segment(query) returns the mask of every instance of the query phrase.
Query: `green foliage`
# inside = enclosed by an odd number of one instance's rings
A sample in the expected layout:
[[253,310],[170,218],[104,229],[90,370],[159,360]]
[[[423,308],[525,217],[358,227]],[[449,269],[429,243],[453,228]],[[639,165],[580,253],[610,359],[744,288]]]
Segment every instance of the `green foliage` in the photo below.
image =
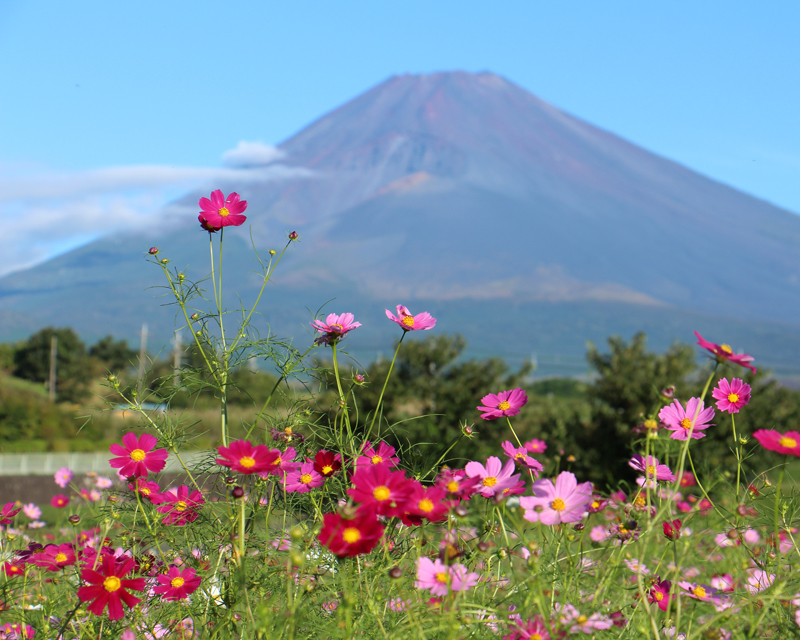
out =
[[101,339],[89,349],[89,355],[99,361],[104,370],[119,375],[129,368],[137,355],[136,351],[130,348],[125,340],[114,340],[113,335],[108,335]]
[[59,328],[47,327],[34,334],[19,346],[14,355],[14,374],[20,378],[43,383],[49,380],[50,370],[51,338],[56,335],[58,341],[57,346],[56,394],[59,401],[77,402],[85,397],[89,383],[92,377],[92,372],[85,346],[74,331],[70,328]]

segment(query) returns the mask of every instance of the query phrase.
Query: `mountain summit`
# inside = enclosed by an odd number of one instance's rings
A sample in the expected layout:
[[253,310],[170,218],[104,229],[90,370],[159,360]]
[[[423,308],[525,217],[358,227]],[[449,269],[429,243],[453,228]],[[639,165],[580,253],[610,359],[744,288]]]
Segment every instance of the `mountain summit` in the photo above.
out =
[[[382,308],[412,299],[441,309],[502,303],[509,314],[524,304],[581,304],[585,310],[618,307],[620,316],[631,316],[631,308],[665,320],[693,314],[795,324],[800,313],[800,217],[705,177],[561,111],[500,76],[488,73],[451,72],[393,77],[325,115],[280,145],[282,164],[306,170],[284,180],[213,186],[240,193],[250,204],[247,214],[258,247],[278,246],[285,231],[296,229],[303,240],[278,272],[274,295],[300,295],[312,309],[335,296]],[[127,235],[103,239],[27,271],[0,280],[0,290],[11,326],[69,323],[90,336],[115,331],[109,320],[142,316],[134,311],[153,295],[135,293],[144,288],[141,256],[146,243],[158,244],[178,262],[203,268],[206,248],[188,217],[186,226],[157,238]],[[230,268],[252,269],[248,252],[233,249]],[[190,193],[179,202],[192,208],[203,193]],[[243,231],[233,243],[250,242]]]

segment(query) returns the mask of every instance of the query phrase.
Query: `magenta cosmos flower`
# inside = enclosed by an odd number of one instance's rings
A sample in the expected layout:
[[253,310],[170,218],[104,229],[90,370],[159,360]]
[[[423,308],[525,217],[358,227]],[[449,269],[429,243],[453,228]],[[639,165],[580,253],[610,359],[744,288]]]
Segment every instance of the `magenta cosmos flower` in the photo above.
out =
[[472,478],[480,478],[479,493],[488,498],[516,485],[520,478],[520,474],[513,474],[515,467],[514,459],[507,460],[504,465],[499,458],[492,456],[488,458],[485,466],[478,462],[474,461],[469,462],[465,467],[466,475]]
[[747,354],[734,354],[730,346],[726,344],[721,345],[707,341],[696,331],[694,332],[698,340],[698,345],[714,354],[720,360],[725,360],[747,368],[756,373],[757,369],[750,364],[754,358]]
[[423,312],[413,316],[406,307],[402,305],[397,305],[397,317],[387,309],[385,311],[388,318],[398,324],[404,331],[419,330],[428,330],[434,327],[436,323],[436,319],[431,316],[428,312]]
[[484,405],[476,408],[482,412],[481,418],[488,420],[512,416],[519,414],[520,408],[527,403],[527,395],[525,391],[519,388],[509,391],[502,391],[497,394],[489,394],[483,397],[481,401]]
[[354,501],[360,503],[363,509],[372,510],[377,514],[389,517],[400,516],[405,512],[406,502],[414,494],[416,481],[407,479],[404,471],[391,471],[387,465],[369,465],[358,468],[351,480],[353,486],[347,492]]
[[280,454],[279,450],[272,450],[263,444],[254,445],[247,440],[238,440],[230,443],[228,447],[220,446],[217,451],[221,457],[216,459],[216,463],[221,466],[228,467],[233,471],[246,474],[269,472],[279,464]]
[[648,601],[655,604],[663,611],[667,611],[669,603],[672,584],[670,580],[662,580],[658,579],[652,586],[648,593]]
[[329,314],[324,322],[317,319],[310,323],[322,335],[315,340],[319,344],[325,344],[329,345],[334,344],[344,337],[347,333],[361,326],[361,323],[354,321],[354,315],[351,313],[344,313],[340,315],[334,314]]
[[698,398],[691,398],[687,403],[685,410],[679,401],[675,400],[672,404],[663,407],[659,413],[659,419],[665,424],[667,429],[673,431],[671,438],[685,441],[691,432],[691,439],[699,439],[706,436],[701,431],[713,425],[708,422],[714,417],[714,407],[704,408],[704,402]]
[[117,444],[110,445],[110,452],[120,457],[110,459],[109,463],[112,468],[119,469],[119,473],[126,477],[145,477],[151,472],[160,472],[165,468],[168,452],[164,449],[153,450],[157,443],[157,438],[149,434],[143,434],[139,437],[132,433],[126,433],[122,439],[124,447]]
[[189,492],[189,486],[182,485],[176,489],[172,489],[153,497],[152,502],[160,505],[157,509],[158,513],[167,514],[162,524],[182,526],[195,521],[199,515],[197,511],[205,502],[202,494],[198,491]]
[[153,593],[163,594],[164,600],[171,601],[175,601],[185,599],[199,587],[201,582],[201,577],[197,576],[195,570],[187,567],[182,570],[173,565],[169,567],[167,574],[158,574],[156,578],[160,584],[153,588]]
[[356,467],[374,465],[384,465],[389,468],[393,468],[397,466],[399,462],[399,458],[396,454],[395,448],[383,442],[379,442],[377,448],[373,447],[369,441],[365,441],[362,447],[362,455],[357,458],[355,463]]
[[723,378],[719,382],[716,388],[713,389],[712,396],[717,400],[716,405],[720,411],[726,411],[731,414],[739,412],[741,408],[748,404],[751,396],[751,387],[740,379],[735,378],[729,383],[727,379]]
[[759,429],[752,435],[765,449],[786,455],[792,455],[800,457],[800,433],[793,431],[789,431],[783,434],[775,430],[769,430]]
[[541,479],[534,482],[532,488],[535,496],[524,496],[520,498],[520,505],[525,511],[523,517],[527,520],[533,522],[539,521],[547,525],[575,522],[579,521],[588,510],[588,505],[593,501],[591,481],[578,484],[575,475],[570,472],[562,471],[557,478],[555,485],[548,479]]
[[312,489],[323,485],[325,481],[324,477],[314,469],[314,462],[302,463],[299,470],[293,471],[287,474],[284,481],[284,488],[286,492],[308,493]]
[[537,439],[533,439],[529,441],[524,443],[525,448],[532,454],[543,453],[547,449],[547,445],[545,441]]
[[202,210],[198,218],[203,228],[210,232],[214,232],[226,226],[239,226],[246,221],[246,216],[240,215],[247,209],[247,201],[242,201],[237,193],[233,192],[226,198],[220,189],[212,192],[210,198],[200,198],[199,205]]
[[336,555],[342,557],[350,557],[371,552],[379,542],[384,531],[384,527],[378,520],[374,512],[361,506],[357,509],[353,518],[346,518],[338,513],[328,513],[323,516],[323,526],[317,537],[318,541]]
[[659,464],[659,461],[653,456],[648,456],[644,457],[639,454],[635,454],[629,462],[629,466],[639,471],[645,475],[646,479],[651,480],[674,482],[676,478],[667,465]]
[[123,615],[122,602],[131,609],[139,603],[140,599],[132,595],[128,590],[142,591],[146,585],[144,578],[125,579],[126,575],[133,570],[136,563],[132,557],[117,562],[114,556],[103,554],[101,566],[96,570],[87,567],[82,570],[81,577],[87,586],[80,587],[77,592],[79,599],[83,602],[91,602],[86,609],[97,616],[101,616],[104,610],[108,606],[109,617],[112,621],[121,619]]

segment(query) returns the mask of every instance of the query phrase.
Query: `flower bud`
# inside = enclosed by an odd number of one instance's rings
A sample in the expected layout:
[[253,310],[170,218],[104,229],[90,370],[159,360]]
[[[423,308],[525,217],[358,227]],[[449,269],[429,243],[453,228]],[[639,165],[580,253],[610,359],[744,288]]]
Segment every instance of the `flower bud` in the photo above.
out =
[[116,375],[112,374],[110,374],[107,376],[107,380],[112,383],[118,382],[117,381],[118,379]]
[[192,319],[193,321],[198,319],[199,315],[196,311],[195,313],[194,312],[190,317],[191,321]]
[[276,250],[272,249],[270,251],[269,249],[269,254],[272,256],[276,255]]
[[306,560],[305,555],[297,551],[293,551],[290,555],[290,558],[293,565],[300,567],[304,565]]
[[364,376],[361,374],[356,374],[353,379],[356,384],[363,384],[364,380]]
[[71,524],[76,525],[80,523],[81,519],[79,515],[75,514],[76,515],[71,515],[68,519]]
[[390,578],[394,579],[398,579],[402,577],[403,573],[400,567],[395,566],[390,569],[388,573],[389,573]]
[[478,550],[482,553],[486,553],[490,548],[490,545],[486,542],[481,541],[483,542],[479,542],[476,546]]
[[170,262],[169,259],[165,258],[164,258],[160,260],[161,263],[165,265],[169,263]]
[[244,489],[241,487],[237,486],[232,489],[231,494],[234,499],[240,499],[244,497]]
[[663,532],[665,536],[670,540],[675,541],[680,538],[680,532],[682,524],[679,519],[676,519],[672,521],[667,521],[663,522]]
[[292,231],[289,235],[289,239],[293,241],[297,240],[298,236],[298,235],[296,231]]
[[181,273],[179,273],[178,276],[179,281],[182,282],[185,280],[185,274]]
[[290,537],[294,540],[298,541],[303,539],[305,532],[300,526],[294,526],[289,532]]
[[228,485],[233,485],[236,481],[235,477],[229,476],[225,478],[224,482]]
[[585,524],[583,523],[578,523],[573,527],[575,531],[583,531],[585,527]]
[[453,513],[458,517],[462,518],[468,516],[468,511],[466,507],[461,504],[457,504],[453,509]]
[[154,255],[158,254],[159,250],[157,247],[151,247],[149,250],[149,254]]

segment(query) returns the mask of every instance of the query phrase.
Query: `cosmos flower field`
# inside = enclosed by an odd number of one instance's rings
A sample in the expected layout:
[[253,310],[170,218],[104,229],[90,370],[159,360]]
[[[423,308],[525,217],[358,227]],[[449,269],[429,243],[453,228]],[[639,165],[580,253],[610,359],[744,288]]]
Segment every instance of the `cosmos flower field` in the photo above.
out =
[[[160,269],[204,365],[181,376],[185,385],[212,391],[220,401],[221,443],[198,463],[183,463],[192,428],[170,413],[155,415],[142,408],[146,398],[124,388],[112,372],[108,383],[141,418],[138,427],[109,448],[109,474],[82,479],[65,467],[55,474],[51,504],[59,517],[45,523],[40,505],[11,502],[0,505],[0,638],[490,638],[547,640],[571,637],[724,639],[800,637],[800,558],[794,526],[798,503],[785,479],[786,462],[800,455],[800,433],[760,429],[751,434],[736,431],[736,416],[747,411],[753,389],[738,376],[744,367],[754,371],[753,358],[696,335],[711,364],[708,380],[685,399],[664,388],[627,456],[637,482],[604,490],[545,459],[547,439],[520,440],[513,421],[528,400],[525,389],[489,389],[475,400],[475,422],[490,426],[497,435],[497,453],[485,459],[451,461],[446,450],[430,468],[391,445],[394,428],[382,413],[383,391],[374,413],[358,414],[358,393],[365,382],[386,390],[388,379],[366,381],[346,363],[341,343],[357,341],[360,322],[347,311],[313,319],[314,340],[301,351],[291,344],[258,338],[249,325],[262,294],[247,311],[222,308],[223,237],[245,222],[246,201],[218,190],[200,201],[199,224],[208,235],[212,267],[208,282],[192,283],[154,246],[148,260]],[[231,425],[226,417],[230,372],[255,354],[271,359],[281,378],[250,423]],[[285,384],[308,373],[306,362],[322,353],[333,363],[327,378],[338,398],[334,411],[315,416],[298,400],[289,413],[295,427],[274,428],[276,395],[296,389]],[[738,466],[730,473],[700,473],[705,434],[710,430],[726,430]],[[400,303],[385,319],[398,325],[397,353],[417,332],[441,329],[429,312],[413,313]],[[300,240],[292,231],[283,250],[263,259],[263,291],[287,250]],[[761,448],[777,453],[782,462],[772,468],[750,468],[751,453]],[[184,468],[178,479],[162,474],[170,458]],[[474,425],[463,424],[463,438],[472,436]]]

